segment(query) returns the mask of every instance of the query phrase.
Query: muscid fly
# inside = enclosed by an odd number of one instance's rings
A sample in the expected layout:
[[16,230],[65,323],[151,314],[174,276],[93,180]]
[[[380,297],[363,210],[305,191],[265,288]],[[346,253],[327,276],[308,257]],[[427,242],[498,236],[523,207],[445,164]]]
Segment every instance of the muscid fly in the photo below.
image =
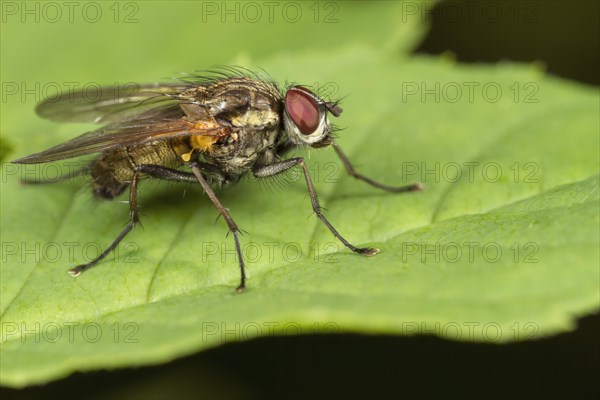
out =
[[272,177],[294,168],[300,168],[304,176],[313,210],[317,216],[346,247],[358,254],[372,256],[380,251],[376,248],[357,248],[345,239],[324,216],[304,158],[283,158],[290,150],[303,147],[321,148],[332,146],[350,175],[380,189],[396,193],[421,190],[420,184],[397,187],[384,185],[358,173],[332,137],[329,116],[339,117],[343,110],[338,103],[323,99],[304,86],[291,85],[283,92],[273,83],[245,70],[228,69],[207,77],[193,76],[173,84],[143,85],[127,93],[117,87],[102,88],[100,96],[88,100],[83,92],[69,93],[41,102],[36,110],[41,117],[60,122],[87,122],[102,123],[103,127],[46,150],[12,161],[21,164],[44,163],[97,153],[97,157],[81,170],[50,181],[37,181],[29,183],[54,182],[82,174],[91,175],[94,196],[111,200],[129,188],[130,220],[110,246],[92,261],[70,269],[69,274],[76,276],[95,265],[117,247],[119,243],[139,221],[137,206],[137,189],[141,179],[150,178],[199,184],[227,223],[236,247],[241,276],[238,293],[245,288],[245,269],[239,241],[240,230],[229,212],[218,199],[213,188],[237,182],[244,174],[251,174],[258,178]]

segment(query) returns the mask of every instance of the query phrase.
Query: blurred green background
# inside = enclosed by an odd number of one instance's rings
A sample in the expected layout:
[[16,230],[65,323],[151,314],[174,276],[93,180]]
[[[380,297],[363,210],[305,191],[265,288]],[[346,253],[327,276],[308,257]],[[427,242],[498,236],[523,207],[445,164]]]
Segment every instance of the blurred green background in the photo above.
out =
[[[578,331],[531,343],[510,344],[505,346],[453,343],[430,337],[408,338],[345,335],[263,339],[247,343],[231,344],[161,366],[119,371],[80,374],[46,386],[21,390],[2,389],[3,398],[23,399],[75,395],[81,398],[128,398],[347,397],[451,397],[460,392],[464,397],[511,398],[562,398],[576,391],[578,398],[598,396],[598,388],[593,382],[598,370],[598,317],[587,317]],[[2,135],[17,131],[21,120],[35,118],[33,106],[41,92],[9,94],[6,82],[22,82],[29,88],[40,82],[96,82],[104,85],[116,82],[153,82],[185,72],[221,64],[255,64],[272,54],[301,49],[326,49],[350,40],[363,40],[378,46],[387,46],[394,38],[381,39],[388,26],[405,22],[392,20],[393,16],[386,13],[388,2],[297,2],[305,16],[297,21],[292,8],[284,19],[276,7],[272,23],[265,13],[257,22],[251,8],[236,21],[236,14],[222,15],[223,6],[235,11],[235,3],[179,1],[103,2],[99,8],[78,2],[71,22],[65,5],[59,2],[60,17],[50,6],[43,13],[23,14],[17,7],[43,7],[41,2],[3,2],[1,27]],[[599,1],[501,1],[481,3],[454,1],[439,3],[430,15],[431,30],[422,42],[407,50],[431,54],[450,52],[461,62],[541,61],[552,74],[594,85],[599,85]],[[35,121],[36,128],[52,127],[49,122]],[[421,2],[409,2],[411,6],[422,7]],[[257,2],[263,13],[266,5]],[[3,154],[10,150],[3,143]],[[275,76],[282,80],[295,78]]]

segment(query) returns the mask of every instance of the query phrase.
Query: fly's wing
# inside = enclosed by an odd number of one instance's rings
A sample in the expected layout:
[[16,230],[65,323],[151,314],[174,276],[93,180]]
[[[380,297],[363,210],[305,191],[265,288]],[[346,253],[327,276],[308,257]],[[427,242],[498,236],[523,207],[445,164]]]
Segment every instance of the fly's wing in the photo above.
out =
[[55,121],[109,123],[104,127],[84,134],[78,137],[44,151],[27,156],[13,161],[13,163],[29,164],[51,162],[110,150],[119,147],[133,146],[155,141],[162,141],[172,138],[196,135],[213,137],[223,135],[223,127],[206,114],[196,113],[201,119],[192,122],[187,116],[186,112],[190,107],[190,100],[180,94],[192,87],[187,84],[146,85],[129,88],[122,86],[99,88],[93,96],[85,91],[64,94],[55,98],[50,98],[39,104],[36,110],[40,116]]
[[226,129],[212,118],[198,121],[191,121],[185,117],[178,104],[161,109],[155,109],[133,120],[115,123],[94,131],[89,132],[71,140],[39,153],[33,154],[13,161],[13,163],[28,164],[44,163],[106,151],[119,147],[133,146],[156,141],[163,141],[173,138],[197,135],[209,137],[218,137],[226,134]]
[[178,95],[191,87],[183,83],[174,84],[137,85],[132,83],[126,85],[103,87],[92,87],[79,91],[63,93],[57,96],[51,97],[40,103],[36,108],[37,114],[43,118],[58,122],[108,123],[133,119],[151,110],[167,107],[178,102]]

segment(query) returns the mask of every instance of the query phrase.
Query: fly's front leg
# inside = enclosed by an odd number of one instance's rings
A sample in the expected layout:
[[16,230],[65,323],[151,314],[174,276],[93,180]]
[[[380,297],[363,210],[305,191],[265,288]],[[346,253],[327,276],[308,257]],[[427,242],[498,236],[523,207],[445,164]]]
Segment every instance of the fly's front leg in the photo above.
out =
[[79,276],[83,271],[87,270],[95,265],[115,249],[122,240],[133,228],[139,221],[137,209],[137,190],[139,179],[139,172],[136,171],[133,176],[131,181],[130,188],[129,205],[130,203],[130,221],[109,247],[103,251],[100,255],[90,262],[76,266],[68,271],[71,276]]
[[332,225],[322,213],[321,207],[318,201],[318,197],[308,171],[308,169],[303,158],[301,157],[297,157],[272,164],[256,168],[253,172],[256,177],[267,177],[279,174],[295,166],[300,165],[303,171],[313,210],[317,216],[327,227],[332,233],[336,237],[348,248],[354,252],[362,255],[371,256],[377,254],[380,250],[376,248],[357,248],[347,241]]
[[228,225],[229,231],[233,234],[236,250],[238,257],[241,276],[240,283],[236,290],[238,292],[242,292],[245,288],[245,282],[246,278],[245,273],[245,267],[239,241],[239,228],[225,207],[221,203],[204,177],[202,173],[201,166],[198,162],[191,163],[193,174],[197,181],[201,186],[219,212],[223,217]]
[[398,193],[406,192],[419,191],[424,189],[424,185],[421,183],[417,183],[409,185],[397,187],[390,186],[382,184],[372,179],[361,174],[356,171],[347,157],[336,143],[333,143],[333,147],[335,151],[341,160],[348,174],[355,178],[363,181],[375,187],[386,191]]

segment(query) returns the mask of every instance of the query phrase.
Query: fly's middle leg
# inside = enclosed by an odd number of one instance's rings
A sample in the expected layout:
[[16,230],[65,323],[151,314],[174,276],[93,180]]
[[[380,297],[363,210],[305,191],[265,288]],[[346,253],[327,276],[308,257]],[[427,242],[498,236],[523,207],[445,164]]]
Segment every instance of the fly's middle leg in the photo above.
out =
[[240,231],[237,225],[229,213],[229,211],[223,206],[206,180],[203,175],[200,163],[196,162],[191,164],[194,177],[202,187],[204,191],[227,223],[229,230],[233,236],[239,263],[241,277],[240,278],[240,283],[236,290],[238,293],[243,291],[245,288],[245,282],[246,278],[245,271],[245,266],[240,245],[239,238]]

